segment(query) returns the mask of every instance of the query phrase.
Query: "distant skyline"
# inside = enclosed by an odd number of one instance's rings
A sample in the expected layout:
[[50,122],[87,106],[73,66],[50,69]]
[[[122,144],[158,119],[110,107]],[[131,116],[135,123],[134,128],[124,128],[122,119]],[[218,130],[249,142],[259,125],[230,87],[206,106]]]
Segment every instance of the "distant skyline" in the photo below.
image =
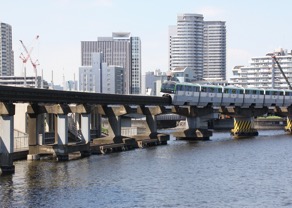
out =
[[[51,81],[52,69],[54,73],[54,83],[61,84],[64,76],[66,80],[73,80],[73,73],[78,80],[78,69],[81,64],[81,41],[91,41],[103,36],[111,36],[113,32],[130,32],[134,36],[141,37],[142,49],[142,74],[157,69],[168,71],[168,27],[176,24],[177,14],[186,13],[202,14],[205,21],[226,21],[227,41],[227,79],[232,75],[231,70],[236,65],[248,65],[251,57],[262,56],[276,48],[281,48],[292,50],[292,29],[289,24],[292,14],[290,10],[292,6],[292,2],[287,0],[278,1],[266,0],[251,1],[211,0],[202,1],[186,0],[179,1],[159,0],[136,1],[130,0],[88,0],[84,1],[72,0],[48,0],[40,1],[32,0],[22,1],[18,0],[12,1],[0,0],[0,21],[12,26],[13,45],[15,65],[15,74],[19,75],[22,68],[22,63],[19,55],[23,50],[19,40],[21,40],[29,47],[36,35],[40,36],[32,54],[33,59],[38,59],[40,64],[38,74],[43,70],[45,80]],[[27,64],[27,75],[34,75],[32,66]]]

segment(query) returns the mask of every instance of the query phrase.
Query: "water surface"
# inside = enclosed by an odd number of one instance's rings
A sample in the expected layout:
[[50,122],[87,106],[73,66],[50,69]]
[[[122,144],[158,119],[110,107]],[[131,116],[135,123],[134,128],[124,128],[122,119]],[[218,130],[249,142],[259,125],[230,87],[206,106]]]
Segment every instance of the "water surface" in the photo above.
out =
[[167,145],[104,155],[93,155],[87,158],[67,162],[41,161],[18,161],[14,163],[16,168],[14,176],[0,176],[0,207],[266,207],[292,207],[292,136],[280,131],[260,131],[258,137],[251,139],[233,140],[227,132],[214,132],[213,136],[210,141],[192,142],[175,140],[172,136]]

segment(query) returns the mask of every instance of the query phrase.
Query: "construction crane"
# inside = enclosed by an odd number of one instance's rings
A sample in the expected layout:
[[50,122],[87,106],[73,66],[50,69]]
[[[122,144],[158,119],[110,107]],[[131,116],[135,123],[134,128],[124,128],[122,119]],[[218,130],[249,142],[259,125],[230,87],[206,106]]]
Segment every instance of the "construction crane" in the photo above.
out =
[[[20,55],[21,60],[22,59],[24,66],[24,84],[26,88],[26,62],[27,62],[29,58],[30,60],[30,61],[34,69],[35,75],[35,88],[37,88],[37,65],[39,65],[38,60],[34,61],[32,60],[31,55],[32,51],[34,47],[33,44],[30,50],[28,51],[26,46],[24,44],[22,40],[20,40],[21,44],[23,47],[26,53],[26,54],[25,56],[22,52]],[[34,40],[36,41],[39,37],[38,34]]]
[[272,56],[273,59],[276,63],[281,72],[287,83],[290,90],[292,90],[292,87],[290,83],[283,70],[277,59],[275,55]]

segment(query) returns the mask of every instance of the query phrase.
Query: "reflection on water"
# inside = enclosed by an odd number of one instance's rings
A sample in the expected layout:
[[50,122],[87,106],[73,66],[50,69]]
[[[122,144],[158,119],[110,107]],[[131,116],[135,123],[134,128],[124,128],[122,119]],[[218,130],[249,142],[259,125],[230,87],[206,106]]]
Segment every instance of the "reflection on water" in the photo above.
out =
[[16,173],[11,176],[0,177],[0,207],[133,207],[269,207],[292,206],[292,173],[292,139],[290,135],[286,135],[283,131],[260,131],[260,136],[252,139],[235,140],[231,138],[228,132],[214,132],[213,136],[210,141],[198,142],[190,142],[171,139],[167,145],[104,155],[93,155],[88,158],[66,162],[42,161],[21,161],[15,162]]

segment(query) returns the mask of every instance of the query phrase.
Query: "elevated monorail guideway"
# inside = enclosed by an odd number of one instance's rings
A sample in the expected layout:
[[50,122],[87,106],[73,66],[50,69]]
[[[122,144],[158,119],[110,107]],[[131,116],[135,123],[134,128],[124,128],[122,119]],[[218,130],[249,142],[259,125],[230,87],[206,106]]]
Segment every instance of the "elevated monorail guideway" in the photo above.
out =
[[[292,105],[292,90],[268,89],[246,88],[235,86],[227,86],[207,85],[187,83],[179,83],[172,81],[167,81],[162,84],[161,93],[163,97],[169,97],[171,100],[171,104],[175,106],[195,106],[198,108],[215,107],[219,107],[222,114],[228,115],[234,118],[234,129],[230,130],[233,136],[257,136],[258,133],[253,124],[253,118],[262,115],[267,114],[269,108],[282,107],[288,107]],[[290,130],[292,133],[292,122],[286,122],[291,123]],[[292,119],[292,113],[287,117]],[[199,128],[197,124],[195,128]]]
[[155,96],[126,95],[111,94],[95,93],[79,92],[69,91],[49,90],[45,89],[25,88],[20,87],[0,86],[0,101],[4,102],[15,103],[26,103],[24,102],[33,103],[46,103],[59,104],[64,103],[69,104],[73,103],[76,104],[80,103],[93,104],[101,104],[124,105],[170,105],[170,101],[168,98]]

